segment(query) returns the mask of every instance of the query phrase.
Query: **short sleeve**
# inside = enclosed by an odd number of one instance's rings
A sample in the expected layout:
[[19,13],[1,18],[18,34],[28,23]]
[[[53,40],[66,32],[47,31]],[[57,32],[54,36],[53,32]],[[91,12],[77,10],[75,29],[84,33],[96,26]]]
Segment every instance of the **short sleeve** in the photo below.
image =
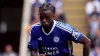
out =
[[73,30],[70,36],[72,37],[69,39],[77,43],[80,42],[83,36],[81,32],[78,31],[73,29]]
[[38,49],[38,40],[34,30],[33,31],[33,27],[30,31],[29,39],[28,48],[31,49]]
[[69,40],[71,40],[77,43],[80,42],[83,36],[83,34],[79,31],[78,31],[74,28],[73,27],[68,25],[66,28],[67,30],[66,29],[65,34]]

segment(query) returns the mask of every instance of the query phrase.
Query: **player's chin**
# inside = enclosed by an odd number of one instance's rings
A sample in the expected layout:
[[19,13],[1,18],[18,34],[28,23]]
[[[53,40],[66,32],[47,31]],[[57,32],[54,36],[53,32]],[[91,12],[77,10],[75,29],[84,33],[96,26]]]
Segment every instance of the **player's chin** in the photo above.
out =
[[43,26],[48,27],[50,25],[48,24],[44,23],[46,24],[42,24]]

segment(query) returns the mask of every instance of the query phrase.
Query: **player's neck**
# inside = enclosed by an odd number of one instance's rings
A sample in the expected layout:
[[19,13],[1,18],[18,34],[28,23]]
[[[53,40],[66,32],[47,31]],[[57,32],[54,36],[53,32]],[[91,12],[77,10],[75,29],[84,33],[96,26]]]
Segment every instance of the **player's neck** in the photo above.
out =
[[46,33],[49,33],[53,26],[54,22],[53,20],[50,25],[51,26],[43,26],[43,28]]

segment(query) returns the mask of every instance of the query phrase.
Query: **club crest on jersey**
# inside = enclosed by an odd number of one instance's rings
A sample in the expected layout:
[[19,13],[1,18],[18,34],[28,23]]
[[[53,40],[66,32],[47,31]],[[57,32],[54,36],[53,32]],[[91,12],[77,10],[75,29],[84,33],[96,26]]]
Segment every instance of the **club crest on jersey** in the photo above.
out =
[[54,37],[53,41],[54,39],[54,42],[59,42],[60,38],[59,40],[59,37],[55,36],[57,37]]

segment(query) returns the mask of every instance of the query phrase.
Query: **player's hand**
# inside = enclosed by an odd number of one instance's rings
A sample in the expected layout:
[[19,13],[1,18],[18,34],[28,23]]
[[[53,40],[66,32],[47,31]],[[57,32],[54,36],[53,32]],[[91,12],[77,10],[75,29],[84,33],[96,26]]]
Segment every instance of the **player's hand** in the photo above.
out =
[[46,54],[41,54],[38,56],[46,56]]

